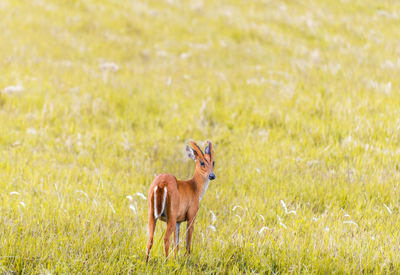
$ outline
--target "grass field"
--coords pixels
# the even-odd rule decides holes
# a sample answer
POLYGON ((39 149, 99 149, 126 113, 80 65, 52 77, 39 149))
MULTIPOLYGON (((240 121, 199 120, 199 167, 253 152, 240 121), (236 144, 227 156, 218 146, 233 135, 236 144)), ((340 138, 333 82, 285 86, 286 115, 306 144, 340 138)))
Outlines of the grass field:
POLYGON ((245 273, 400 273, 400 107, 400 1, 307 0, 301 1, 178 0, 119 1, 115 0, 55 1, 35 0, 31 1, 1 0, 0 8, 0 273, 52 274, 69 273, 245 273), (145 265, 145 249, 147 241, 147 201, 143 198, 156 174, 167 172, 185 180, 192 175, 195 166, 185 155, 185 146, 190 138, 200 142, 210 139, 215 145, 216 175, 203 200, 195 226, 192 255, 184 256, 183 244, 177 258, 164 259, 162 236, 166 225, 158 222, 150 263, 145 265))

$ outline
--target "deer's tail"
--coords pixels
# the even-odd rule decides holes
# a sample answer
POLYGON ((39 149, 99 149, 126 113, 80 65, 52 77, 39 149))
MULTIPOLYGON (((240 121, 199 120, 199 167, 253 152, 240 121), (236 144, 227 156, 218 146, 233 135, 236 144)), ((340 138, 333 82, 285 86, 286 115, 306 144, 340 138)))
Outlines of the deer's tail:
POLYGON ((154 215, 155 219, 157 219, 161 216, 165 209, 166 202, 167 196, 167 187, 165 186, 162 188, 161 188, 156 185, 154 188, 153 193, 153 197, 154 201, 153 205, 154 209, 154 215))

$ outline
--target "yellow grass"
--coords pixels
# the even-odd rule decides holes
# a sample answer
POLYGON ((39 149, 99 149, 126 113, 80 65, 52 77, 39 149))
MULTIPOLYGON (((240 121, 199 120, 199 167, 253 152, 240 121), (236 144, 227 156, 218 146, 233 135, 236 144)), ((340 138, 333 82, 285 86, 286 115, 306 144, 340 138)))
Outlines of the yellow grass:
POLYGON ((310 0, 298 1, 178 0, 119 1, 115 0, 55 1, 35 0, 31 1, 1 0, 0 8, 0 273, 182 273, 396 273, 400 272, 399 204, 400 104, 400 3, 395 1, 324 1, 310 0), (159 222, 149 265, 144 264, 147 238, 147 202, 138 193, 146 194, 156 173, 171 173, 182 179, 190 177, 195 166, 185 155, 185 145, 190 138, 200 142, 209 139, 215 144, 216 176, 204 197, 195 226, 192 255, 184 256, 184 240, 178 257, 164 261, 162 237, 166 225, 159 222))

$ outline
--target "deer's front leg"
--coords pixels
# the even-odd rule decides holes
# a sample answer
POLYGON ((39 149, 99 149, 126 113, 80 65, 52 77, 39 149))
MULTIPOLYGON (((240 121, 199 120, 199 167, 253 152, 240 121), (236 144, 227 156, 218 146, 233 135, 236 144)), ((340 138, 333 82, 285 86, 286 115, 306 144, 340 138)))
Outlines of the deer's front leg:
POLYGON ((187 230, 186 249, 186 254, 190 254, 191 245, 193 230, 194 232, 194 224, 196 217, 196 216, 198 209, 197 209, 191 213, 189 211, 188 215, 187 230))

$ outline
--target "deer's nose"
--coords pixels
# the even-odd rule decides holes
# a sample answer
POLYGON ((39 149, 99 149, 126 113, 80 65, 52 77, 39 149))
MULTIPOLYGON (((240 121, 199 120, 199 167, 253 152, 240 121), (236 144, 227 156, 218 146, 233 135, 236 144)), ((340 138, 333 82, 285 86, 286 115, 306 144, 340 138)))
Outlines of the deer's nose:
POLYGON ((214 173, 211 173, 209 176, 210 181, 211 180, 214 180, 216 177, 214 173))

